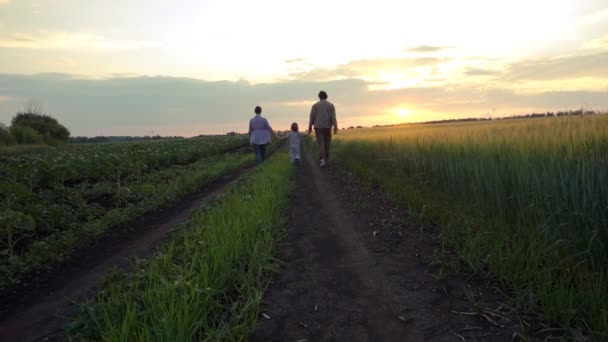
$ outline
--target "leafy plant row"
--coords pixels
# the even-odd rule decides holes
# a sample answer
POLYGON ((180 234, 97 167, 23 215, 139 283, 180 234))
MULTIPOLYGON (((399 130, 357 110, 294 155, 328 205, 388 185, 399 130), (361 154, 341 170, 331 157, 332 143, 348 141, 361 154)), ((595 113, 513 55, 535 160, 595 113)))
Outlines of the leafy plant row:
POLYGON ((204 157, 216 155, 246 145, 246 137, 210 137, 191 139, 122 143, 68 145, 52 149, 46 149, 28 153, 12 154, 0 154, 0 188, 4 188, 14 184, 19 184, 31 192, 47 188, 61 188, 73 185, 83 181, 97 182, 102 181, 110 181, 119 185, 133 178, 138 179, 147 173, 174 165, 186 165, 204 157))
POLYGON ((92 242, 110 228, 132 220, 148 211, 156 209, 176 201, 207 183, 222 176, 252 164, 252 156, 237 153, 204 158, 194 163, 183 166, 175 166, 147 174, 138 181, 134 180, 119 186, 111 182, 103 182, 94 184, 84 183, 74 188, 56 188, 34 194, 13 190, 7 198, 14 203, 4 203, 5 207, 0 212, 0 289, 7 290, 17 286, 34 273, 55 267, 68 257, 77 246, 92 242))

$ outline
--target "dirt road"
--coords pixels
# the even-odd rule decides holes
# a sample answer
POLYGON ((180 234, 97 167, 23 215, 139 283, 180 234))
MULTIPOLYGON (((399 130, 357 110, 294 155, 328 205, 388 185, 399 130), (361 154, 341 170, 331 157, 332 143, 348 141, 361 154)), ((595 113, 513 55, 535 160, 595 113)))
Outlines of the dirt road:
POLYGON ((511 341, 516 325, 510 318, 497 288, 470 279, 460 274, 442 275, 437 268, 428 266, 433 257, 437 242, 428 227, 424 231, 408 217, 408 213, 392 204, 380 193, 364 187, 347 174, 332 167, 321 170, 311 156, 306 155, 296 177, 296 191, 287 227, 287 235, 280 246, 278 257, 284 263, 264 297, 257 328, 251 337, 253 341, 511 341))

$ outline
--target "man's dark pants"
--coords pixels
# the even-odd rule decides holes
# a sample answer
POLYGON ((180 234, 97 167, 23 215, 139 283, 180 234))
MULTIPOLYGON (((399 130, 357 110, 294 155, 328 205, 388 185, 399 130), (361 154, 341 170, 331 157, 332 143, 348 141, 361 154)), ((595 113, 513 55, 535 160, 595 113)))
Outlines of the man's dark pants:
POLYGON ((319 149, 320 159, 329 160, 329 155, 331 140, 331 128, 315 128, 316 138, 318 145, 319 149))

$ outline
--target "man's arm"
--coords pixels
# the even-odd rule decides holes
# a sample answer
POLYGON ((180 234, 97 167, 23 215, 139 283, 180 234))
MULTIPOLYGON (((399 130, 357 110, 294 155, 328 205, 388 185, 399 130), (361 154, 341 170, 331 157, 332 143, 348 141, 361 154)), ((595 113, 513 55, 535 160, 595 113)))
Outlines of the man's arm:
POLYGON ((334 126, 334 134, 337 134, 338 128, 337 120, 336 117, 335 106, 332 105, 331 117, 333 128, 334 126))
POLYGON ((309 133, 312 132, 312 128, 316 117, 316 107, 314 104, 311 109, 309 124, 308 131, 309 133))

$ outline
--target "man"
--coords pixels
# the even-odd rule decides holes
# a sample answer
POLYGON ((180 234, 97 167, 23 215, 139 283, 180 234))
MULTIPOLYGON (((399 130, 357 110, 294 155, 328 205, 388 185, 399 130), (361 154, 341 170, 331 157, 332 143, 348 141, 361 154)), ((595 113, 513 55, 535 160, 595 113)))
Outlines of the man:
POLYGON ((333 104, 327 100, 327 93, 324 91, 320 91, 318 95, 320 100, 313 105, 311 109, 308 132, 311 133, 313 125, 314 127, 319 150, 320 158, 320 167, 325 167, 329 160, 329 155, 331 139, 331 129, 333 125, 334 134, 337 134, 338 128, 336 117, 335 108, 333 104))
POLYGON ((256 163, 259 164, 265 160, 265 154, 266 146, 271 140, 271 133, 276 136, 276 134, 272 129, 267 120, 267 119, 261 116, 262 110, 260 106, 256 106, 254 110, 255 116, 250 120, 248 133, 250 138, 250 142, 253 146, 255 155, 256 163))

